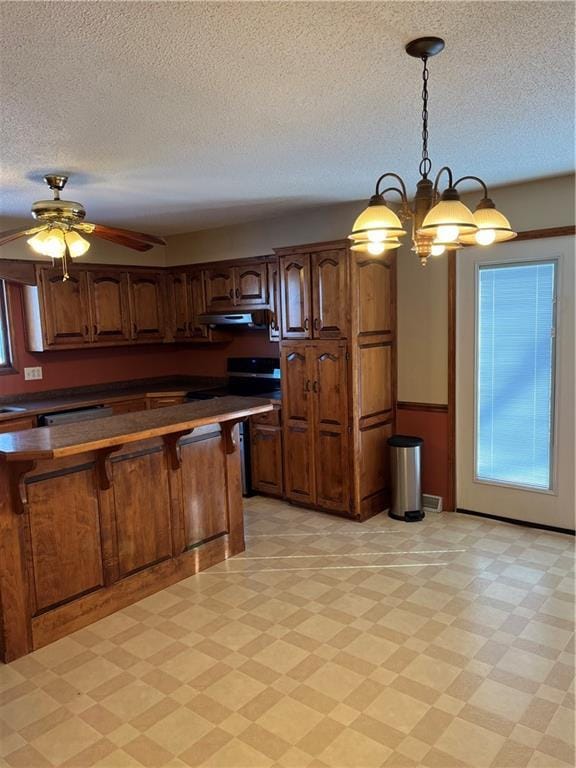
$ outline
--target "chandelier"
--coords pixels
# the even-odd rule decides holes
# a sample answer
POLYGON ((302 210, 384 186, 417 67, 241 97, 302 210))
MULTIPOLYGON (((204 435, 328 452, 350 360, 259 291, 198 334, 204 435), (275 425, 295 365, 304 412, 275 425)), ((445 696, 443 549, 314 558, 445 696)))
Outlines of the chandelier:
POLYGON ((429 256, 437 256, 449 249, 457 249, 467 245, 489 245, 517 237, 506 217, 498 211, 489 196, 486 184, 477 176, 466 175, 455 180, 452 170, 447 166, 441 167, 433 182, 429 177, 432 167, 428 152, 428 59, 444 50, 444 40, 436 37, 424 37, 410 41, 405 50, 411 56, 419 59, 423 62, 422 83, 422 155, 419 167, 420 175, 412 207, 409 203, 405 183, 397 173, 387 172, 378 177, 374 194, 370 199, 368 206, 356 220, 349 238, 354 242, 350 250, 377 257, 401 246, 400 238, 406 234, 405 224, 411 222, 413 250, 425 266, 429 256), (470 180, 480 185, 483 195, 474 212, 461 202, 458 190, 459 185, 470 180), (394 192, 401 198, 398 213, 388 207, 385 196, 394 192), (393 179, 390 186, 383 188, 385 180, 393 179), (442 180, 447 185, 440 191, 442 180))

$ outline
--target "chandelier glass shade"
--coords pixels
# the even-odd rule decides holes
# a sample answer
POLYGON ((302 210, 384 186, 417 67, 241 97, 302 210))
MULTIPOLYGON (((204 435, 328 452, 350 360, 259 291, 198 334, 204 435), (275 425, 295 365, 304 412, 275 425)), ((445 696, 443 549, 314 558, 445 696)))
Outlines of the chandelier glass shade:
POLYGON ((488 245, 505 241, 516 237, 507 218, 497 210, 489 196, 486 184, 477 176, 464 176, 454 181, 452 171, 448 166, 441 167, 433 183, 429 176, 432 166, 428 153, 428 59, 444 49, 444 40, 433 37, 425 37, 413 41, 406 46, 406 53, 423 61, 422 116, 422 155, 419 169, 421 177, 411 206, 404 182, 396 173, 386 172, 378 178, 375 191, 366 209, 357 217, 349 237, 353 242, 351 250, 373 256, 379 256, 397 248, 402 244, 399 238, 406 234, 406 223, 411 222, 413 250, 425 266, 429 256, 437 256, 449 249, 453 250, 469 245, 488 245), (457 187, 465 181, 473 181, 482 187, 484 194, 474 213, 461 201, 457 187), (397 213, 388 207, 385 195, 395 191, 400 197, 400 206, 397 213), (381 190, 381 184, 388 178, 394 178, 394 186, 381 190), (448 186, 440 193, 440 184, 445 174, 448 186))

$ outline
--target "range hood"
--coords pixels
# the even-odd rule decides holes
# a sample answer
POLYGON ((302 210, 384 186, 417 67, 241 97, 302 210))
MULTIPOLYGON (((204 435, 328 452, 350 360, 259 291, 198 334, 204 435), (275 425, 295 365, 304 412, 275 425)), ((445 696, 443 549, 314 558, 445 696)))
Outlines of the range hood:
POLYGON ((222 313, 208 313, 199 315, 197 318, 198 323, 214 327, 223 326, 247 326, 256 329, 263 329, 268 327, 270 314, 268 310, 259 310, 251 313, 234 312, 222 313))

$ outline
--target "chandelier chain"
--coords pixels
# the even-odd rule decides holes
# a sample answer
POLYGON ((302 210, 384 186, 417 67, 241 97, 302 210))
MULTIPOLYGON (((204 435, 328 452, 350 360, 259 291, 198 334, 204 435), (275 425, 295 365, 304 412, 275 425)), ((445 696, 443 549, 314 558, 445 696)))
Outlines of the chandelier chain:
POLYGON ((431 169, 432 164, 428 154, 428 85, 429 71, 427 65, 428 56, 422 56, 423 65, 422 82, 423 80, 422 95, 423 106, 422 113, 422 159, 419 166, 419 170, 422 178, 426 179, 431 169))

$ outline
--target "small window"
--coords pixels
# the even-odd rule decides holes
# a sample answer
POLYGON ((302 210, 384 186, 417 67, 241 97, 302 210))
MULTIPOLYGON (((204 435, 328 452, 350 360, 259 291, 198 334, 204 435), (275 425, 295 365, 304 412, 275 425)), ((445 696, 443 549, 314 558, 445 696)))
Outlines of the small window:
POLYGON ((11 371, 13 370, 8 318, 6 289, 5 282, 0 280, 0 373, 11 371))
POLYGON ((476 345, 476 480, 547 490, 552 488, 554 384, 556 264, 553 260, 481 266, 478 273, 478 285, 476 345))

